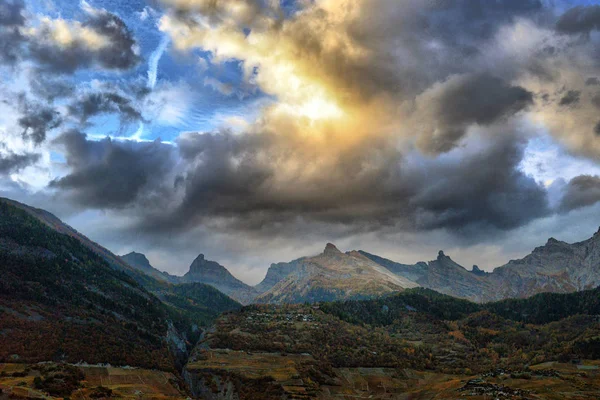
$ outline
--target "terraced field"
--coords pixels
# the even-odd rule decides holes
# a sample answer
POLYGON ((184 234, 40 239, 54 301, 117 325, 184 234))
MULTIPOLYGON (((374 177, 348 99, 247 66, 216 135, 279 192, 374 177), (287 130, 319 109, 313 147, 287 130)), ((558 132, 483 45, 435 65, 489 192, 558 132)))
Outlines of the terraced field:
MULTIPOLYGON (((173 374, 166 372, 142 369, 117 368, 100 366, 78 366, 77 368, 82 371, 84 376, 79 388, 75 389, 69 397, 73 399, 85 400, 95 398, 99 387, 107 388, 112 391, 112 397, 122 399, 149 399, 153 400, 170 399, 185 399, 189 397, 181 388, 181 384, 173 374)), ((43 390, 36 388, 35 379, 43 375, 36 368, 43 364, 0 364, 0 399, 21 398, 57 399, 63 397, 54 397, 49 395, 43 390)))
POLYGON ((477 375, 454 375, 405 369, 381 368, 333 368, 330 382, 317 382, 307 375, 306 366, 315 363, 311 356, 296 356, 271 353, 249 354, 244 352, 219 350, 207 352, 207 359, 188 365, 188 371, 204 380, 204 389, 200 394, 202 398, 213 399, 222 398, 243 387, 247 390, 239 397, 245 399, 262 399, 279 398, 300 399, 304 398, 349 400, 354 399, 372 399, 376 400, 397 399, 424 400, 435 399, 446 400, 464 398, 476 400, 499 399, 600 399, 600 363, 596 361, 587 361, 580 365, 555 363, 544 363, 522 371, 509 371, 499 370, 477 375), (266 390, 253 392, 249 389, 260 387, 266 390))

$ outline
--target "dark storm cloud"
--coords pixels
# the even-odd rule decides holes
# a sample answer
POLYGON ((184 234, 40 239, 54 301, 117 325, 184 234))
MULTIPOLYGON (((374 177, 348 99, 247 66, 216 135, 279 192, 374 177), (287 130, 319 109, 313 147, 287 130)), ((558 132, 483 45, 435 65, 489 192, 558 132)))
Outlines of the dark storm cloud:
POLYGON ((451 125, 461 125, 467 123, 476 123, 482 125, 488 125, 500 118, 511 115, 522 110, 533 103, 532 93, 519 86, 512 86, 498 78, 486 74, 480 75, 468 76, 457 85, 450 85, 438 97, 440 116, 442 122, 451 125))
POLYGON ((419 139, 420 146, 427 152, 436 153, 446 152, 455 147, 461 138, 465 136, 467 128, 474 124, 485 126, 492 124, 501 119, 510 117, 533 104, 533 94, 522 87, 510 85, 501 79, 487 74, 470 75, 454 77, 443 83, 435 86, 421 97, 420 111, 430 125, 419 139))
POLYGON ((590 33, 591 31, 600 29, 600 5, 594 5, 590 6, 579 6, 571 8, 560 17, 556 25, 557 30, 562 33, 569 34, 590 33))
POLYGON ((572 179, 568 184, 560 205, 560 209, 565 212, 581 208, 592 205, 600 201, 600 177, 598 176, 583 175, 572 179))
POLYGON ((68 108, 70 114, 74 116, 84 123, 90 118, 102 114, 117 114, 124 123, 136 121, 143 119, 141 113, 134 105, 131 100, 115 92, 95 92, 93 93, 87 93, 74 101, 68 108))
POLYGON ((479 234, 483 229, 506 230, 516 228, 549 213, 546 191, 531 178, 519 171, 518 166, 522 158, 523 146, 508 132, 479 151, 459 156, 454 155, 435 160, 412 162, 387 147, 389 143, 364 143, 360 151, 353 150, 337 156, 335 163, 317 178, 306 181, 300 175, 289 177, 289 183, 281 183, 278 169, 293 158, 294 151, 267 134, 246 137, 223 132, 212 134, 187 133, 178 142, 179 150, 186 164, 185 171, 179 175, 178 182, 182 197, 175 207, 163 210, 160 215, 155 214, 143 221, 138 228, 156 232, 187 231, 199 225, 210 225, 220 218, 219 229, 270 234, 279 233, 299 220, 350 226, 355 230, 376 230, 386 226, 400 225, 405 229, 420 230, 447 228, 469 235, 479 234), (378 159, 377 168, 371 162, 378 159))
POLYGON ((444 81, 453 75, 483 71, 481 67, 474 63, 475 59, 483 53, 494 35, 500 28, 513 22, 520 17, 535 18, 545 10, 540 0, 511 0, 491 1, 483 0, 433 1, 411 0, 382 0, 372 4, 363 1, 363 7, 359 11, 363 17, 351 22, 348 27, 348 34, 357 44, 375 53, 368 64, 356 63, 335 52, 329 54, 323 47, 317 32, 311 34, 302 29, 298 35, 301 51, 312 53, 317 63, 326 63, 326 68, 345 85, 354 85, 365 97, 385 93, 407 99, 422 92, 436 82, 444 81))
POLYGON ((10 152, 4 154, 0 154, 0 175, 16 172, 33 164, 39 160, 40 156, 37 154, 28 153, 24 154, 17 154, 10 152))
POLYGON ((67 163, 72 169, 71 173, 64 177, 51 182, 50 187, 63 190, 74 202, 90 207, 103 209, 110 208, 120 208, 131 206, 138 198, 141 193, 147 196, 151 195, 160 184, 173 163, 171 146, 157 142, 146 143, 130 142, 119 142, 108 139, 97 141, 88 140, 85 134, 78 131, 68 131, 55 140, 56 144, 64 147, 67 163))
POLYGON ((39 144, 45 141, 48 132, 60 126, 62 122, 61 114, 55 109, 49 106, 42 104, 30 102, 21 97, 20 102, 20 109, 21 115, 18 120, 18 124, 22 129, 22 136, 27 139, 32 141, 36 144, 39 144))
POLYGON ((508 230, 521 226, 531 221, 549 214, 546 190, 518 169, 523 156, 523 144, 510 132, 502 132, 500 137, 494 139, 493 144, 471 156, 452 163, 433 163, 425 168, 421 168, 413 173, 409 172, 405 179, 418 185, 409 203, 416 208, 418 223, 425 229, 441 227, 467 230, 473 227, 484 227, 508 230))

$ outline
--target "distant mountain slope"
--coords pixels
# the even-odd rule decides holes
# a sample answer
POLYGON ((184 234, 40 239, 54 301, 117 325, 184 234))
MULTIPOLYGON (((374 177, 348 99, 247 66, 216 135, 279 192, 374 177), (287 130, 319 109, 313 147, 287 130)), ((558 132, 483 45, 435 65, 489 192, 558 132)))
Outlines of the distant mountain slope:
POLYGON ((428 263, 420 262, 414 265, 401 264, 360 250, 360 254, 385 267, 396 274, 413 280, 421 286, 435 290, 441 293, 447 294, 455 297, 464 298, 479 302, 486 301, 492 290, 493 284, 482 274, 466 270, 466 269, 455 262, 441 251, 439 253, 437 259, 428 263))
POLYGON ((600 230, 588 240, 572 244, 560 241, 553 238, 549 239, 545 245, 537 248, 533 252, 522 259, 512 261, 496 269, 487 277, 495 283, 494 290, 489 297, 495 299, 528 297, 537 293, 546 292, 553 292, 562 293, 593 288, 600 285, 600 230))
POLYGON ((178 283, 181 277, 173 276, 165 272, 160 271, 152 266, 149 261, 144 254, 135 252, 131 252, 127 254, 120 257, 124 262, 142 272, 159 280, 174 283, 178 283))
MULTIPOLYGON (((196 288, 209 287, 218 293, 217 297, 225 297, 237 305, 250 303, 258 293, 250 286, 240 281, 236 278, 223 266, 213 261, 206 260, 203 254, 199 255, 190 266, 190 270, 183 276, 176 276, 160 271, 152 266, 144 254, 134 252, 119 257, 126 263, 145 275, 151 277, 160 282, 169 283, 173 284, 170 288, 178 288, 186 285, 191 286, 196 288)), ((158 291, 164 294, 166 287, 163 285, 157 285, 155 281, 154 284, 142 283, 153 291, 158 291)), ((222 301, 225 308, 218 307, 214 309, 220 312, 232 309, 232 305, 226 301, 222 301)), ((189 293, 188 290, 177 290, 178 293, 189 293)))
POLYGON ((529 255, 519 260, 512 260, 504 266, 497 268, 491 273, 485 273, 474 266, 473 271, 468 271, 441 252, 436 260, 428 263, 421 262, 414 265, 402 264, 362 251, 361 254, 396 274, 413 280, 422 286, 446 294, 479 302, 499 300, 510 298, 526 298, 543 292, 566 293, 593 288, 600 285, 600 230, 591 238, 581 242, 570 244, 552 238, 543 246, 537 248, 529 255))
POLYGON ((269 290, 279 282, 281 281, 300 267, 305 257, 295 260, 288 263, 282 262, 275 264, 271 264, 264 279, 259 284, 254 287, 259 293, 263 293, 269 290))
POLYGON ((368 298, 387 294, 418 286, 417 284, 405 278, 395 275, 388 270, 357 252, 345 254, 341 252, 332 244, 328 244, 322 254, 316 256, 293 261, 289 266, 280 264, 275 268, 291 272, 264 293, 257 297, 255 301, 265 303, 290 303, 324 301, 355 298, 368 298))
POLYGON ((195 282, 185 283, 184 277, 176 276, 160 271, 153 267, 143 253, 132 252, 126 255, 119 257, 145 275, 155 278, 154 280, 140 280, 144 286, 166 303, 186 312, 200 325, 208 325, 222 312, 240 308, 241 304, 224 293, 211 284, 195 282))
POLYGON ((244 283, 233 276, 225 267, 214 261, 206 260, 204 255, 200 254, 192 263, 189 270, 181 279, 182 282, 195 283, 202 283, 213 286, 227 295, 243 304, 249 304, 258 294, 254 288, 244 283))

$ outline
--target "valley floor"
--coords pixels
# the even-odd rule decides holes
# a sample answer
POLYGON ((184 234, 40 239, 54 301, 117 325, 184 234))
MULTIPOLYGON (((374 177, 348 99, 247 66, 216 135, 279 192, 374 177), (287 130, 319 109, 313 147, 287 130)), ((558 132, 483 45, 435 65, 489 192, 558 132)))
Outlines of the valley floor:
POLYGON ((203 381, 204 392, 200 393, 201 398, 225 399, 232 395, 234 386, 241 398, 248 399, 306 398, 325 399, 409 399, 413 400, 446 399, 596 399, 600 398, 600 361, 585 361, 578 365, 552 362, 532 366, 525 371, 507 371, 501 370, 475 375, 455 375, 406 369, 378 368, 333 368, 332 382, 318 383, 300 372, 315 360, 309 355, 289 355, 278 353, 250 353, 242 351, 215 350, 209 351, 205 360, 188 365, 188 372, 203 381))
POLYGON ((93 399, 106 398, 110 392, 102 391, 106 388, 112 391, 111 398, 120 399, 178 400, 188 398, 187 394, 180 388, 180 381, 171 373, 154 370, 121 368, 98 366, 76 366, 83 374, 82 379, 70 395, 54 393, 54 396, 48 394, 47 389, 58 391, 62 389, 56 385, 50 387, 48 381, 52 380, 56 383, 64 379, 61 365, 50 363, 41 363, 39 364, 0 364, 0 399, 58 399, 65 398, 86 400, 93 399), (48 370, 54 368, 58 369, 54 373, 54 379, 44 379, 48 370), (46 381, 46 388, 40 389, 39 380, 46 381))
MULTIPOLYGON (((214 393, 203 395, 199 398, 228 398, 224 387, 219 388, 214 378, 220 375, 237 378, 237 383, 243 386, 244 399, 292 398, 337 399, 343 400, 360 399, 409 399, 413 400, 440 399, 596 399, 600 398, 600 361, 583 361, 579 365, 551 362, 533 366, 526 372, 510 372, 500 370, 484 374, 468 376, 416 371, 408 369, 376 368, 334 368, 334 380, 328 384, 320 384, 305 378, 299 378, 299 372, 307 362, 315 361, 308 355, 287 355, 279 353, 251 353, 236 351, 217 350, 210 351, 208 359, 188 365, 188 371, 192 374, 210 377, 214 393), (273 387, 272 382, 283 388, 283 392, 270 392, 268 388, 273 387)), ((158 399, 172 400, 189 398, 173 374, 159 371, 92 366, 77 367, 83 372, 84 378, 70 396, 51 396, 36 387, 34 380, 42 375, 37 368, 57 366, 51 363, 41 364, 0 364, 0 399, 57 399, 67 397, 74 399, 100 399, 99 387, 110 389, 114 399, 158 399)))

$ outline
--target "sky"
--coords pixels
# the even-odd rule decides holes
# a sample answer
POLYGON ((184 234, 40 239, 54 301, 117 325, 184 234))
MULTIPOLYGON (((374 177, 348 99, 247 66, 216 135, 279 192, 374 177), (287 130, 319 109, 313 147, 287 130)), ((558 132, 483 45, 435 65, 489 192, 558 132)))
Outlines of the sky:
POLYGON ((440 249, 462 265, 491 270, 544 244, 550 236, 573 243, 590 237, 600 226, 600 7, 595 1, 527 0, 123 0, 1 0, 0 5, 0 194, 50 211, 81 232, 116 253, 144 252, 156 268, 182 275, 200 252, 226 266, 233 274, 251 285, 260 282, 270 264, 319 253, 329 241, 343 250, 361 249, 404 263, 433 260, 440 249))

